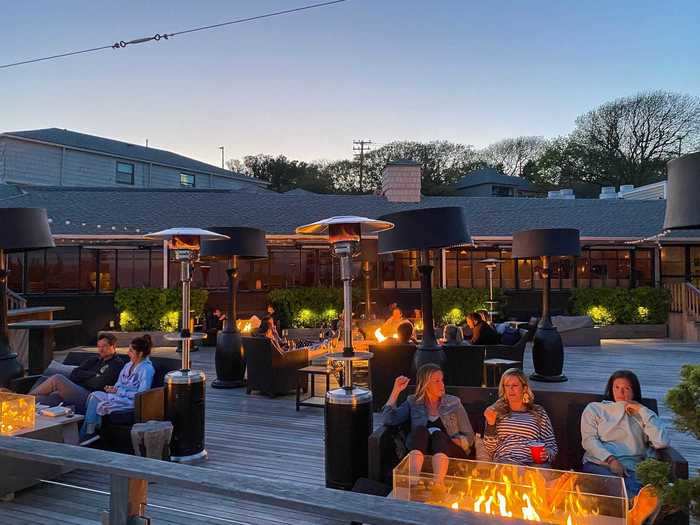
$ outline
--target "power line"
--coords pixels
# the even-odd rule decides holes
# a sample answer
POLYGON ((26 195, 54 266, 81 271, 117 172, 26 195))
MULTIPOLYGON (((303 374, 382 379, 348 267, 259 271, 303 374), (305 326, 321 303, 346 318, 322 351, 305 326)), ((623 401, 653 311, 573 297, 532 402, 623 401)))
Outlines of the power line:
POLYGON ((364 161, 364 157, 365 151, 369 151, 370 146, 372 143, 372 141, 361 139, 363 140, 353 140, 353 152, 355 152, 356 156, 359 156, 359 189, 361 193, 363 190, 363 183, 364 161))
POLYGON ((133 44, 139 44, 152 41, 168 40, 171 37, 238 24, 289 14, 312 9, 319 8, 341 3, 348 0, 333 0, 324 2, 249 17, 237 19, 226 22, 182 30, 177 32, 160 34, 158 33, 150 37, 145 37, 127 41, 121 40, 112 44, 81 50, 69 52, 38 58, 31 59, 0 65, 0 69, 71 56, 99 51, 107 49, 121 49, 133 44))

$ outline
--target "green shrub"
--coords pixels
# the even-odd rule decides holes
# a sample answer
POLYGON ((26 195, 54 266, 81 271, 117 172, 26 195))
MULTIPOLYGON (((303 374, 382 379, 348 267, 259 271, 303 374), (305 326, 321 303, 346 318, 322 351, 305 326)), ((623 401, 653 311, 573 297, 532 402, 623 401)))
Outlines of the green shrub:
MULTIPOLYGON (((115 291, 115 305, 119 313, 119 322, 122 330, 131 331, 150 331, 157 330, 172 332, 177 330, 180 322, 181 302, 181 289, 139 288, 124 288, 115 291)), ((207 290, 191 289, 191 309, 195 316, 202 315, 208 295, 207 290)))
MULTIPOLYGON (((343 295, 342 288, 308 287, 299 287, 273 290, 267 294, 268 300, 274 307, 282 328, 317 327, 338 317, 343 308, 343 295)), ((359 289, 353 289, 353 305, 357 305, 361 295, 359 289)))
POLYGON ((632 289, 616 288, 575 289, 571 291, 571 312, 575 315, 589 315, 595 324, 601 325, 620 324, 661 324, 667 321, 670 303, 670 292, 662 288, 641 287, 632 289))
POLYGON ((681 372, 681 380, 680 384, 669 390, 666 397, 666 401, 668 405, 675 413, 674 424, 678 430, 691 433, 698 439, 700 439, 700 365, 693 365, 687 364, 682 367, 681 372))
MULTIPOLYGON (((439 324, 444 323, 459 324, 464 321, 466 314, 477 310, 484 309, 488 310, 487 302, 489 298, 489 289, 450 288, 443 288, 441 289, 433 289, 433 314, 435 322, 439 324)), ((502 296, 499 290, 494 290, 494 300, 499 301, 499 309, 502 309, 503 304, 501 300, 502 296)))

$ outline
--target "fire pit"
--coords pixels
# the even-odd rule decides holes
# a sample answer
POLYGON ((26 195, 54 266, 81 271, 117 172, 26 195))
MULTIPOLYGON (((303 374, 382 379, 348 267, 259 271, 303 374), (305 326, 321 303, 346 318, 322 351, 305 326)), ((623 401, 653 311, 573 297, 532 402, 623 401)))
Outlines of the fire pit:
POLYGON ((627 516, 627 496, 622 478, 550 469, 467 460, 450 459, 449 467, 443 488, 434 485, 430 457, 425 458, 423 470, 418 474, 409 471, 409 455, 393 471, 393 497, 400 499, 448 507, 460 512, 474 512, 501 517, 561 525, 625 525, 627 516))

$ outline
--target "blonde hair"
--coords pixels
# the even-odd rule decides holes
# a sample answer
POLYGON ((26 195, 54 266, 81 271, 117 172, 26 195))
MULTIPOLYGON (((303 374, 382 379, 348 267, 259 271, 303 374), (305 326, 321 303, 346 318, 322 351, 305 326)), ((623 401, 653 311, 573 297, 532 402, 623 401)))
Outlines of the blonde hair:
POLYGON ((527 377, 523 371, 517 368, 510 368, 505 371, 501 377, 498 389, 499 401, 505 402, 505 404, 509 406, 506 398, 504 384, 505 380, 510 377, 516 377, 520 382, 523 387, 523 402, 528 410, 532 410, 534 407, 534 394, 529 384, 527 377))
POLYGON ((427 363, 420 367, 416 376, 417 384, 415 396, 416 401, 422 401, 425 395, 431 376, 438 371, 442 372, 441 366, 431 363, 427 363))

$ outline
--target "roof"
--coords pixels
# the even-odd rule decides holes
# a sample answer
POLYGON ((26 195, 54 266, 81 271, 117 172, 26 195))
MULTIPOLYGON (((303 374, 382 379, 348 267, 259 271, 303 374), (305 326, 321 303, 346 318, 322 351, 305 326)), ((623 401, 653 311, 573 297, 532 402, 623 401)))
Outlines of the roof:
POLYGON ((662 232, 666 202, 662 200, 653 201, 582 199, 568 200, 495 197, 425 196, 419 204, 388 202, 384 197, 373 195, 337 195, 289 192, 285 194, 270 192, 255 194, 238 190, 207 190, 149 189, 24 187, 25 195, 8 200, 0 200, 0 207, 45 207, 52 220, 52 231, 56 234, 80 234, 103 235, 111 233, 141 233, 175 227, 205 227, 213 225, 233 225, 258 227, 271 234, 292 234, 297 226, 311 223, 323 218, 339 215, 357 215, 373 218, 389 213, 408 209, 458 205, 464 207, 472 236, 509 239, 515 231, 533 228, 558 227, 580 229, 582 237, 629 240, 649 238, 662 232))
POLYGON ((266 182, 256 179, 165 150, 137 145, 120 141, 58 128, 47 128, 34 130, 7 132, 0 135, 12 138, 35 141, 102 153, 125 158, 131 159, 203 173, 216 175, 260 185, 268 185, 266 182))
POLYGON ((457 190, 487 184, 493 184, 514 186, 519 188, 526 189, 530 188, 530 183, 526 180, 520 177, 506 175, 494 168, 481 168, 468 173, 457 181, 455 187, 457 190))

